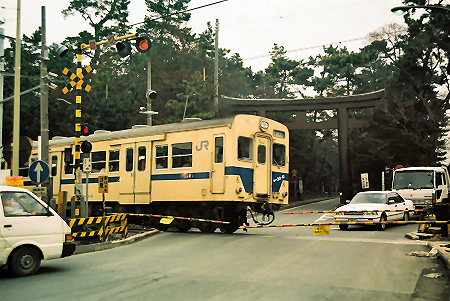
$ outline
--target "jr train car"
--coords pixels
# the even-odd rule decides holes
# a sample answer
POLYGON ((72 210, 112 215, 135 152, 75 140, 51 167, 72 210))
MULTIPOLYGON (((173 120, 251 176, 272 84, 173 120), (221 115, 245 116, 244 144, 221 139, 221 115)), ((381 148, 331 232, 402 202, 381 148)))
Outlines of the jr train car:
MULTIPOLYGON (((231 223, 219 225, 223 232, 232 233, 247 222, 247 209, 273 218, 273 211, 288 203, 288 189, 289 133, 287 128, 282 124, 267 118, 251 115, 237 115, 228 118, 151 126, 141 126, 119 131, 97 131, 90 135, 81 137, 81 141, 89 141, 92 145, 91 153, 81 155, 81 162, 86 155, 91 157, 92 170, 89 176, 89 208, 91 213, 102 207, 102 194, 98 193, 98 177, 103 174, 109 177, 109 191, 106 195, 106 205, 113 208, 115 212, 138 213, 146 213, 226 221, 231 223)), ((70 199, 74 192, 73 162, 69 156, 74 152, 74 138, 54 137, 49 144, 49 154, 53 184, 53 197, 57 198, 60 191, 67 191, 70 199)), ((196 222, 185 220, 174 220, 170 226, 185 231, 197 226, 202 232, 212 232, 217 228, 217 224, 196 222)), ((151 219, 154 227, 164 230, 170 225, 162 225, 158 220, 151 219)), ((32 183, 25 178, 25 185, 32 183)), ((87 180, 83 173, 83 184, 87 180)))

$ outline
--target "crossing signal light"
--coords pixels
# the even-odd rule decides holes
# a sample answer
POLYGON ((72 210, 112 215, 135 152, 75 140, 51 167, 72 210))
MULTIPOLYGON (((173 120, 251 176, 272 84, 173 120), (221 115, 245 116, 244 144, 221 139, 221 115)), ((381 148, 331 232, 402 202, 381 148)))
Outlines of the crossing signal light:
POLYGON ((85 135, 87 135, 89 132, 89 130, 87 126, 83 125, 81 125, 81 133, 85 135))
POLYGON ((92 150, 92 144, 88 141, 82 141, 81 144, 80 148, 83 153, 90 153, 92 150))
MULTIPOLYGON (((135 46, 138 52, 143 53, 145 53, 149 51, 151 47, 151 41, 149 38, 145 37, 136 37, 135 40, 135 46)), ((132 53, 132 48, 131 43, 127 40, 122 40, 124 41, 117 42, 116 45, 116 49, 120 57, 126 57, 132 53)))
POLYGON ((120 57, 125 57, 131 54, 132 50, 131 45, 129 41, 123 41, 116 43, 116 48, 118 53, 120 57))
POLYGON ((136 46, 137 50, 141 53, 145 53, 149 51, 151 47, 151 41, 149 38, 145 37, 139 37, 137 38, 136 39, 136 46))

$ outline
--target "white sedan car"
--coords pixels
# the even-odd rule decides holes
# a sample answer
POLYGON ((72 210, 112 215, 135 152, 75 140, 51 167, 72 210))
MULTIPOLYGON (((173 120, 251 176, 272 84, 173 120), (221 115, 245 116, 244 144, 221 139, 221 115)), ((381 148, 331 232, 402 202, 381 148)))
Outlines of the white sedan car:
MULTIPOLYGON (((409 212, 414 213, 414 206, 411 200, 406 200, 396 192, 390 191, 367 191, 356 194, 348 204, 338 208, 335 210, 336 214, 333 219, 337 222, 383 222, 395 220, 400 220, 409 221, 409 212), (406 211, 396 211, 388 212, 391 210, 408 210, 406 211)), ((383 230, 387 227, 385 223, 380 224, 376 223, 380 230, 383 230)), ((348 224, 340 224, 339 226, 342 231, 348 229, 348 224)))

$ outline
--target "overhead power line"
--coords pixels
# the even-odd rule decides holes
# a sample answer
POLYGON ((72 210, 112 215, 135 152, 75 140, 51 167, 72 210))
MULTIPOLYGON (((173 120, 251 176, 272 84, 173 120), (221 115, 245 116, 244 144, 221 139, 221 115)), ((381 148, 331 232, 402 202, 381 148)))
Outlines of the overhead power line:
MULTIPOLYGON (((361 38, 356 38, 340 41, 342 42, 337 42, 324 44, 313 46, 296 49, 290 50, 286 50, 287 53, 290 53, 295 52, 308 50, 312 49, 321 48, 328 45, 333 45, 342 43, 346 43, 361 40, 366 39, 366 37, 359 37, 361 38)), ((253 57, 247 58, 242 59, 244 60, 250 60, 269 57, 272 55, 268 54, 264 54, 266 55, 261 55, 253 57)))
MULTIPOLYGON (((160 19, 161 19, 175 15, 184 13, 196 10, 214 5, 219 4, 223 2, 230 1, 228 0, 222 0, 203 5, 193 8, 182 11, 164 15, 157 17, 155 17, 149 20, 148 21, 154 21, 160 19)), ((129 25, 129 27, 131 27, 145 23, 146 21, 142 21, 134 24, 129 25)))

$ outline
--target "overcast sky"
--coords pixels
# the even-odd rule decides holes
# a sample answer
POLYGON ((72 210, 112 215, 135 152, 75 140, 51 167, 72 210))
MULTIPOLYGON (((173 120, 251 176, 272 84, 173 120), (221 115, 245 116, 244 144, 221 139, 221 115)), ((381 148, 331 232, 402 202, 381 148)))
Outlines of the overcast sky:
MULTIPOLYGON (((270 62, 269 54, 274 43, 286 47, 288 57, 295 60, 306 59, 311 55, 321 54, 323 45, 340 43, 352 51, 357 51, 366 44, 365 38, 367 34, 391 23, 403 24, 403 18, 394 15, 389 9, 402 4, 402 0, 228 0, 228 1, 204 8, 192 11, 190 20, 187 25, 196 33, 200 33, 206 29, 206 24, 209 20, 214 27, 215 20, 219 19, 219 46, 240 54, 246 67, 251 66, 253 71, 263 70, 270 62)), ((58 43, 68 36, 76 36, 79 31, 91 29, 80 15, 71 16, 64 20, 61 10, 67 8, 70 0, 21 0, 21 33, 28 35, 37 30, 41 23, 41 6, 46 6, 47 30, 47 44, 58 43)), ((0 0, 0 16, 4 21, 5 35, 16 37, 17 9, 17 0, 0 0)), ((129 20, 131 24, 142 22, 147 13, 144 0, 131 0, 129 20)), ((188 8, 193 8, 218 1, 216 0, 192 0, 188 8)))

